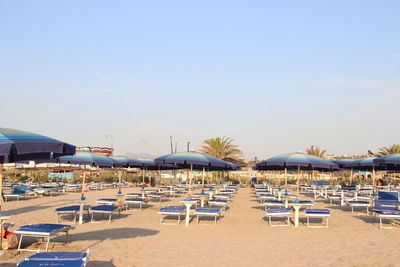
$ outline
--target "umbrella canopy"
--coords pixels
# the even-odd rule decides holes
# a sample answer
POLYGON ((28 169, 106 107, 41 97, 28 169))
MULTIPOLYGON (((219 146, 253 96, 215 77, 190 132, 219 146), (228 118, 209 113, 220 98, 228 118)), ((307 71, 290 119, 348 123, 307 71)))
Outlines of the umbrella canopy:
POLYGON ((117 162, 110 158, 101 154, 84 151, 81 151, 76 153, 76 155, 70 156, 63 156, 56 159, 56 162, 60 163, 73 164, 86 165, 90 165, 94 167, 107 167, 111 168, 116 166, 117 162))
POLYGON ((140 160, 123 156, 110 157, 115 161, 116 167, 123 167, 127 168, 130 167, 134 168, 141 167, 143 166, 143 162, 140 160))
POLYGON ((381 165, 383 165, 389 170, 399 170, 400 168, 400 154, 391 154, 389 155, 388 155, 380 157, 373 159, 373 163, 381 165))
POLYGON ((6 128, 0 128, 0 163, 6 163, 24 160, 45 159, 50 159, 51 156, 56 157, 66 155, 71 155, 75 154, 75 146, 41 135, 29 132, 6 128))
POLYGON ((339 167, 339 168, 344 169, 348 169, 350 168, 346 166, 356 160, 352 159, 340 159, 338 160, 333 160, 333 162, 337 164, 339 167))
POLYGON ((366 157, 368 158, 356 159, 351 161, 344 165, 344 167, 349 169, 350 168, 354 170, 370 170, 374 169, 376 170, 381 169, 385 169, 383 166, 373 161, 378 158, 374 157, 366 157))
POLYGON ((219 159, 213 157, 207 156, 199 152, 191 151, 186 152, 182 152, 171 154, 165 155, 155 159, 155 163, 160 164, 173 164, 181 168, 189 168, 191 165, 195 169, 199 169, 204 167, 207 168, 213 168, 221 170, 228 170, 230 166, 229 163, 219 159))
POLYGON ((295 169, 299 168, 305 170, 336 170, 340 167, 333 162, 322 158, 306 154, 306 153, 297 152, 295 153, 279 155, 263 161, 257 164, 255 169, 262 170, 282 170, 286 168, 289 169, 295 169))

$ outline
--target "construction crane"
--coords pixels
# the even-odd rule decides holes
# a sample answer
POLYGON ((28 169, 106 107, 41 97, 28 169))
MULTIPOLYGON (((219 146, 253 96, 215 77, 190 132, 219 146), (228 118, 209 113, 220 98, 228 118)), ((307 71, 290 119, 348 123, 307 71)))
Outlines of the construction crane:
POLYGON ((144 143, 142 144, 149 148, 154 152, 158 155, 157 156, 161 155, 161 153, 156 149, 152 146, 142 139, 141 138, 141 142, 144 143))

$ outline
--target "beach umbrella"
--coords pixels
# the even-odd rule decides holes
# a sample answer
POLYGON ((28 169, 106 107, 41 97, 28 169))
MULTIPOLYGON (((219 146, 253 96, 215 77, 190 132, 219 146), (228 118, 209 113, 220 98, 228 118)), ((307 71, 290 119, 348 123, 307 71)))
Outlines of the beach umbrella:
POLYGON ((375 171, 378 170, 385 170, 386 168, 385 166, 376 162, 377 157, 368 157, 366 158, 356 159, 346 164, 345 165, 346 168, 350 168, 353 170, 363 171, 367 170, 368 171, 372 171, 372 184, 375 185, 375 171))
POLYGON ((202 169, 204 173, 206 169, 221 170, 229 170, 229 163, 219 159, 205 155, 199 152, 191 151, 186 152, 181 152, 170 154, 165 155, 155 159, 156 164, 172 164, 178 167, 184 169, 190 169, 189 178, 189 193, 191 192, 192 174, 193 169, 202 169))
POLYGON ((400 170, 400 154, 392 154, 388 155, 380 157, 373 159, 374 163, 379 164, 379 165, 381 168, 385 168, 386 170, 390 170, 395 171, 400 170))
POLYGON ((378 157, 373 159, 373 163, 377 164, 388 169, 395 170, 399 170, 400 168, 400 154, 391 154, 386 156, 378 157))
POLYGON ((6 163, 22 161, 26 160, 47 159, 58 157, 64 155, 73 155, 75 152, 75 146, 65 143, 49 137, 30 132, 6 128, 0 128, 0 211, 1 213, 2 195, 3 164, 6 163))
POLYGON ((285 186, 287 186, 287 170, 297 170, 298 173, 297 178, 297 194, 299 193, 300 179, 300 170, 314 170, 329 171, 338 170, 339 166, 333 162, 325 159, 300 152, 295 152, 297 153, 284 154, 272 157, 268 159, 256 164, 256 170, 285 170, 285 186))
POLYGON ((80 151, 75 154, 76 155, 68 156, 63 156, 56 159, 56 162, 60 163, 69 164, 83 165, 84 167, 84 171, 82 185, 82 197, 84 196, 84 192, 86 175, 86 166, 89 165, 92 167, 106 168, 110 168, 115 167, 118 163, 109 157, 106 156, 99 153, 94 153, 87 151, 80 151))

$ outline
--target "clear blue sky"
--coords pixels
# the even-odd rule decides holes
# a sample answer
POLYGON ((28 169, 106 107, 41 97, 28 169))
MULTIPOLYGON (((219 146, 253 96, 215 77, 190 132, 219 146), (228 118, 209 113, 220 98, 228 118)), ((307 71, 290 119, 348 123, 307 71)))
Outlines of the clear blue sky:
POLYGON ((141 143, 142 138, 162 153, 169 153, 169 135, 179 143, 178 150, 183 150, 188 140, 195 149, 206 137, 227 136, 234 138, 248 158, 256 156, 263 158, 276 154, 303 150, 310 145, 322 146, 332 153, 361 153, 394 143, 400 143, 400 33, 400 1, 202 1, 71 1, 38 0, 24 1, 4 1, 0 2, 0 88, 2 99, 0 107, 0 126, 33 131, 78 145, 106 145, 111 142, 105 135, 112 134, 118 155, 128 152, 156 153, 141 143))

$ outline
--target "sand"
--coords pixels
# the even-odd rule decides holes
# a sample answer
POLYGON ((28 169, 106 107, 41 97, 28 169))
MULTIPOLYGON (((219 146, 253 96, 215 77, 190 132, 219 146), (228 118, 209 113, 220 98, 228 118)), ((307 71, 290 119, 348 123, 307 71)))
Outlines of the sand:
MULTIPOLYGON (((151 203, 150 207, 140 211, 126 211, 110 224, 106 223, 86 223, 77 226, 71 233, 69 244, 51 244, 51 251, 83 251, 90 248, 90 266, 242 266, 246 265, 259 266, 400 266, 398 251, 400 243, 400 227, 389 230, 381 230, 372 217, 358 210, 353 213, 346 207, 332 206, 321 198, 317 200, 315 207, 322 208, 329 208, 333 210, 328 229, 309 229, 305 227, 305 220, 301 219, 299 228, 289 227, 269 227, 267 222, 263 219, 264 213, 249 188, 242 188, 234 198, 229 209, 216 225, 192 222, 188 228, 183 222, 179 225, 160 225, 157 211, 163 205, 177 205, 182 197, 161 203, 151 203)), ((8 202, 3 205, 4 215, 11 215, 16 227, 32 223, 56 223, 55 208, 67 205, 79 197, 79 194, 68 194, 59 196, 8 202)), ((20 260, 32 254, 32 252, 18 252, 10 250, 0 258, 1 266, 13 266, 20 260)), ((115 197, 116 189, 87 192, 87 198, 92 205, 98 197, 115 197)), ((23 246, 36 247, 33 240, 23 246)), ((137 190, 125 188, 123 192, 132 192, 137 190)), ((53 240, 62 242, 63 236, 53 240)))

